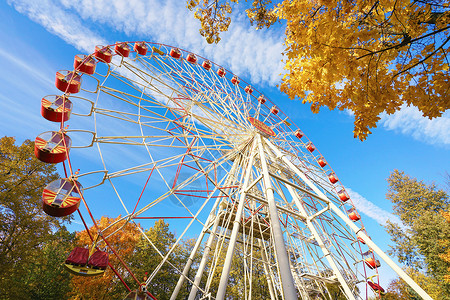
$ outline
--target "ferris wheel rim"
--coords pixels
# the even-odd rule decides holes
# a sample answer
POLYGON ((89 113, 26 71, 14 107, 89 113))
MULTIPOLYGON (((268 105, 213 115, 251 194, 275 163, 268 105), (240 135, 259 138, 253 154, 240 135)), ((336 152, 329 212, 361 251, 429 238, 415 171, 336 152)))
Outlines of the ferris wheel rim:
MULTIPOLYGON (((270 102, 277 110, 276 116, 277 116, 279 121, 282 122, 284 121, 290 123, 292 124, 287 127, 291 127, 293 124, 297 130, 301 130, 289 119, 290 118, 269 100, 271 99, 266 98, 266 101, 270 102), (283 115, 286 117, 284 120, 279 116, 283 115)), ((247 114, 247 118, 245 118, 243 122, 248 127, 242 126, 243 130, 245 129, 254 131, 255 129, 261 133, 268 133, 263 130, 261 132, 260 128, 256 128, 256 127, 248 118, 252 118, 254 117, 247 114), (250 124, 251 126, 248 125, 250 124)), ((67 161, 69 169, 70 177, 67 172, 65 177, 72 178, 76 178, 77 176, 76 172, 73 172, 69 153, 67 153, 67 161)), ((162 47, 165 47, 169 49, 178 48, 163 44, 158 43, 146 42, 145 41, 146 45, 151 45, 149 46, 154 47, 155 45, 160 47, 159 50, 162 47)), ((273 140, 281 139, 285 138, 288 135, 284 136, 282 135, 279 139, 278 134, 281 132, 280 129, 274 128, 269 127, 272 131, 274 134, 273 138, 275 139, 273 140), (274 129, 278 130, 277 131, 277 134, 275 134, 274 129)), ((123 43, 116 43, 106 46, 105 46, 101 49, 108 49, 123 43)), ((90 59, 94 57, 95 52, 85 57, 85 60, 90 59)), ((253 95, 255 94, 250 93, 250 99, 256 101, 257 97, 253 95)), ((181 49, 179 49, 182 53, 187 54, 192 54, 191 52, 181 49)), ((63 130, 65 121, 63 118, 61 122, 61 130, 63 130)), ((102 157, 103 167, 104 165, 105 172, 108 172, 106 165, 102 157)), ((239 85, 239 83, 238 82, 237 87, 239 91, 244 90, 244 88, 239 85)), ((228 71, 223 68, 226 72, 227 71, 228 77, 229 77, 234 74, 228 71)), ((99 151, 101 156, 100 144, 101 143, 96 143, 99 151)), ((266 97, 264 95, 255 89, 254 91, 260 95, 264 97, 266 97)), ((222 68, 222 67, 217 64, 210 62, 211 63, 216 67, 221 68, 222 68)), ((210 130, 211 130, 216 127, 211 127, 205 126, 210 130)), ((292 137, 294 134, 294 130, 291 130, 290 134, 291 134, 292 137)), ((96 117, 96 113, 94 110, 93 116, 94 114, 94 120, 96 117)), ((166 51, 166 56, 169 56, 169 51, 166 51)), ((207 60, 201 56, 196 56, 205 60, 207 60)), ((73 72, 74 72, 74 75, 77 71, 76 67, 73 72)), ((142 131, 142 124, 140 123, 141 133, 142 131)), ((116 56, 120 54, 115 53, 117 54, 113 54, 113 56, 116 56)), ((95 126, 97 126, 97 121, 95 121, 95 126)), ((97 128, 95 128, 95 133, 97 133, 97 128)), ((243 136, 248 136, 248 134, 243 134, 243 136)), ((306 145, 306 143, 302 141, 303 145, 306 145)), ((205 147, 206 151, 210 151, 207 147, 206 149, 205 147)), ((207 71, 211 72, 213 70, 211 69, 207 71)), ((315 150, 320 154, 317 149, 313 149, 315 150)), ((132 43, 130 42, 124 42, 130 44, 132 43)), ((69 90, 69 86, 68 84, 67 90, 69 90)), ((122 61, 125 58, 121 57, 122 61)), ((270 108, 266 105, 267 109, 269 109, 270 108)), ((268 115, 265 120, 267 120, 269 115, 268 115)), ((304 135, 304 133, 302 137, 304 137, 307 139, 304 135)), ((64 163, 64 167, 66 170, 66 167, 64 163)), ((262 103, 263 106, 266 103, 262 103)), ((108 77, 109 75, 109 70, 108 72, 108 77)), ((332 171, 331 167, 329 167, 331 170, 332 171)), ((95 223, 94 219, 92 219, 94 222, 95 223)), ((107 78, 105 78, 106 82, 107 78)), ((93 218, 92 216, 91 214, 91 218, 93 218)), ((250 84, 247 85, 250 86, 250 84)), ((212 126, 211 123, 210 126, 212 126)), ((271 134, 268 135, 271 136, 271 134)), ((147 144, 146 147, 148 147, 147 144)), ((135 60, 137 59, 136 57, 135 60)), ((67 94, 66 92, 65 95, 67 94)), ((98 97, 97 100, 98 102, 98 97)), ((140 105, 139 108, 140 110, 140 105)), ((310 143, 309 139, 308 140, 310 143)), ((225 139, 224 142, 226 141, 225 139)))

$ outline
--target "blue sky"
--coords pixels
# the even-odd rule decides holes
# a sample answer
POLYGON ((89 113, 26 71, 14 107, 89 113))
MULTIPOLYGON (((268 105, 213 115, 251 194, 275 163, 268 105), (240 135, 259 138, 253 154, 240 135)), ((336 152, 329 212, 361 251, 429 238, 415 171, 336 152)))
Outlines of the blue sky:
MULTIPOLYGON (((40 116, 40 99, 46 95, 59 93, 54 86, 55 71, 62 69, 71 69, 74 55, 92 53, 96 44, 111 44, 117 41, 145 40, 176 46, 204 56, 232 71, 262 91, 288 115, 314 143, 337 173, 341 181, 352 193, 353 199, 362 215, 366 227, 373 240, 384 250, 388 249, 389 237, 381 226, 388 219, 394 219, 390 202, 384 198, 388 187, 386 180, 392 170, 399 169, 414 177, 443 186, 445 182, 445 173, 450 170, 450 113, 446 112, 442 117, 431 121, 422 117, 415 108, 405 107, 393 116, 384 116, 365 142, 353 139, 353 119, 350 113, 324 110, 317 114, 312 114, 308 106, 289 99, 276 88, 282 73, 283 28, 279 26, 270 30, 254 30, 241 14, 236 16, 228 32, 222 34, 222 41, 217 45, 207 45, 198 33, 199 25, 182 0, 156 1, 132 1, 128 4, 121 0, 98 1, 9 0, 0 4, 0 95, 0 135, 15 136, 19 143, 26 139, 33 139, 41 132, 57 128, 56 124, 51 124, 40 116)), ((383 283, 394 275, 385 267, 380 270, 383 283)))

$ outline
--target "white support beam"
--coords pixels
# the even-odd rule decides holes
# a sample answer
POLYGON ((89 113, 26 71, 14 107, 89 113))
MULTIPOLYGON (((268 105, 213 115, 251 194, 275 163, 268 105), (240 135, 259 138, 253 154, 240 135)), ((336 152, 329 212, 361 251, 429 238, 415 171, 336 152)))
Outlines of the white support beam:
POLYGON ((240 228, 240 223, 242 216, 244 208, 247 187, 248 187, 252 172, 254 159, 255 155, 256 145, 256 138, 252 144, 250 148, 250 156, 247 162, 247 166, 245 172, 245 177, 240 196, 235 218, 233 223, 233 227, 226 255, 222 272, 218 289, 216 297, 216 300, 221 300, 225 299, 225 295, 228 282, 229 275, 231 267, 231 263, 237 238, 238 233, 240 228))
POLYGON ((269 173, 262 139, 260 135, 257 135, 258 146, 259 150, 259 155, 264 183, 265 193, 268 204, 270 223, 274 242, 275 250, 283 295, 283 299, 288 300, 293 300, 298 298, 290 266, 289 257, 285 247, 285 243, 280 223, 277 209, 274 196, 274 190, 271 183, 271 179, 269 173))
POLYGON ((398 275, 401 278, 416 292, 424 299, 429 300, 434 300, 413 280, 390 258, 361 230, 363 228, 360 228, 349 219, 347 215, 343 212, 331 201, 327 198, 325 194, 316 187, 303 173, 300 169, 295 166, 292 162, 288 160, 278 148, 269 141, 266 142, 280 160, 281 158, 304 182, 317 194, 315 198, 319 198, 323 201, 329 203, 331 209, 355 232, 357 236, 362 238, 371 249, 395 271, 398 275))

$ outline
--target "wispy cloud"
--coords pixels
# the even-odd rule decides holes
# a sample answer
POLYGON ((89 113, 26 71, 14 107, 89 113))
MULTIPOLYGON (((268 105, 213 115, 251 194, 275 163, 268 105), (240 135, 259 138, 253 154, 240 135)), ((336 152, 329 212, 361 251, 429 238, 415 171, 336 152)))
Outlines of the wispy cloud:
POLYGON ((87 52, 92 52, 95 45, 107 43, 106 41, 97 34, 85 26, 83 24, 82 20, 76 15, 65 9, 58 3, 56 1, 48 0, 35 1, 31 0, 8 0, 8 3, 14 7, 19 12, 26 15, 32 20, 38 23, 48 30, 49 32, 58 36, 68 43, 74 46, 78 49, 87 52))
POLYGON ((439 144, 450 145, 450 111, 445 112, 442 117, 436 118, 431 120, 422 116, 422 113, 415 107, 409 107, 404 105, 401 110, 392 115, 383 115, 380 121, 381 125, 388 130, 393 130, 406 135, 410 135, 415 139, 432 144, 439 144))
POLYGON ((99 1, 95 0, 84 0, 75 2, 66 0, 60 2, 49 0, 45 0, 37 2, 32 0, 8 0, 16 9, 75 47, 85 52, 92 52, 95 45, 108 43, 97 32, 85 24, 93 24, 98 28, 105 26, 131 36, 138 36, 145 40, 151 39, 155 42, 171 44, 198 53, 230 69, 235 73, 257 84, 266 83, 273 85, 280 81, 280 74, 282 70, 283 31, 257 31, 244 23, 245 18, 237 17, 232 24, 227 32, 223 33, 221 42, 217 45, 208 45, 199 33, 199 22, 194 18, 193 14, 186 9, 184 1, 180 0, 157 1, 139 0, 127 2, 120 0, 99 1))
POLYGON ((362 196, 358 193, 346 187, 346 190, 349 194, 352 200, 358 211, 366 215, 374 220, 380 224, 384 226, 388 220, 393 223, 397 223, 398 225, 402 226, 402 222, 398 217, 387 211, 377 206, 362 196))

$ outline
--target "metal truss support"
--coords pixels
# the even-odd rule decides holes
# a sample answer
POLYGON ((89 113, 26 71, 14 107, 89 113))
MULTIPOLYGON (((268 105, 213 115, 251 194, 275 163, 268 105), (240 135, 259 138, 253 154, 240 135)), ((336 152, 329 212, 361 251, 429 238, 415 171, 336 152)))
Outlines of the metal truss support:
POLYGON ((247 166, 244 174, 245 178, 241 189, 239 201, 235 217, 233 224, 233 227, 226 255, 218 289, 216 297, 217 300, 224 300, 228 281, 228 279, 231 267, 231 263, 237 238, 238 233, 240 228, 240 224, 244 208, 244 205, 250 178, 251 178, 256 147, 256 139, 254 139, 251 146, 249 153, 249 159, 247 162, 247 166))
POLYGON ((259 154, 263 178, 266 197, 268 204, 269 215, 271 228, 274 241, 275 252, 280 275, 281 286, 283 293, 283 298, 286 300, 296 299, 298 298, 290 266, 289 258, 285 247, 285 243, 275 202, 274 193, 269 173, 262 139, 260 135, 257 135, 259 154))
POLYGON ((424 299, 429 300, 434 300, 413 280, 391 259, 363 232, 362 228, 360 228, 349 219, 347 215, 343 212, 330 200, 326 196, 326 195, 313 184, 300 169, 287 159, 279 149, 268 140, 267 143, 274 153, 285 163, 316 193, 315 197, 321 200, 329 205, 331 210, 338 216, 354 231, 357 236, 362 238, 367 245, 397 273, 399 277, 403 279, 408 285, 424 299))

